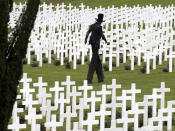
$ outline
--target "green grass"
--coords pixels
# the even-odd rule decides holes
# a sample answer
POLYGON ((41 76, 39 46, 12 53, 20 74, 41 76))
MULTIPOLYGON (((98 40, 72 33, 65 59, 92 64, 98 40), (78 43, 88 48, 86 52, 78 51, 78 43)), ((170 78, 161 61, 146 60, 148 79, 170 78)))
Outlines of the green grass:
MULTIPOLYGON (((136 95, 136 101, 142 101, 143 99, 143 95, 151 95, 152 93, 152 89, 155 88, 160 88, 160 82, 165 82, 166 88, 170 88, 171 92, 170 93, 166 93, 166 101, 175 99, 175 80, 174 82, 175 74, 175 70, 174 68, 172 73, 168 73, 162 72, 162 68, 167 67, 167 62, 163 62, 163 64, 158 66, 156 70, 151 70, 151 74, 147 75, 148 74, 142 74, 140 71, 141 66, 135 66, 135 70, 134 71, 128 70, 124 70, 124 65, 129 65, 129 61, 128 60, 126 64, 120 64, 120 67, 113 67, 113 71, 111 72, 104 72, 105 80, 103 83, 98 83, 96 74, 94 74, 94 77, 92 85, 94 90, 96 91, 101 90, 102 84, 107 84, 107 85, 111 84, 113 78, 117 80, 117 84, 121 84, 122 88, 123 89, 117 89, 117 96, 121 96, 121 90, 126 89, 130 89, 131 87, 131 83, 136 83, 136 88, 141 90, 142 93, 136 95)), ((47 88, 47 92, 49 92, 49 87, 53 87, 54 86, 54 82, 57 81, 61 82, 66 80, 66 76, 69 75, 71 76, 71 81, 76 81, 76 86, 82 86, 83 84, 83 80, 85 80, 87 75, 88 69, 88 62, 86 62, 85 65, 77 65, 77 69, 76 70, 70 69, 65 69, 65 65, 63 66, 55 66, 52 64, 43 64, 43 68, 36 67, 32 67, 29 65, 24 65, 22 70, 26 73, 28 73, 28 77, 32 78, 32 83, 34 83, 38 81, 39 76, 43 77, 43 82, 47 82, 48 84, 47 88)), ((44 123, 46 118, 42 118, 44 119, 38 121, 38 123, 44 123)), ((65 130, 65 124, 64 122, 64 126, 59 128, 60 131, 65 130)), ((98 102, 97 104, 96 102, 96 107, 100 107, 100 102, 98 102)), ((55 112, 51 112, 58 115, 59 117, 59 112, 57 111, 55 112)), ((99 127, 98 126, 94 126, 94 130, 95 130, 99 127)), ((109 100, 111 96, 107 96, 107 100, 109 100)), ((77 121, 77 118, 75 118, 71 121, 77 121)), ((28 126, 27 131, 31 130, 30 129, 30 126, 28 126)), ((127 103, 127 106, 130 106, 130 103, 127 103)), ((52 98, 52 102, 54 98, 54 96, 53 95, 52 98)), ((38 108, 41 106, 39 105, 36 107, 38 108)), ((33 84, 30 84, 32 88, 33 84)), ((36 98, 35 94, 34 96, 35 100, 36 98)), ((87 95, 90 96, 90 93, 87 95)), ((143 67, 144 63, 142 63, 143 67)), ((159 103, 158 106, 160 106, 159 103)), ((174 125, 173 128, 174 130, 174 125)))
MULTIPOLYGON (((135 66, 135 70, 133 71, 129 70, 124 70, 124 65, 127 65, 125 64, 120 64, 120 67, 113 67, 113 71, 111 72, 104 72, 105 79, 104 83, 99 83, 98 82, 96 73, 94 73, 93 83, 92 85, 94 86, 94 90, 101 90, 101 88, 102 84, 107 84, 107 85, 111 84, 113 78, 117 80, 117 83, 122 85, 122 89, 130 89, 131 87, 131 83, 136 83, 136 88, 142 90, 142 94, 138 95, 137 100, 142 100, 143 94, 151 94, 152 92, 152 88, 159 88, 160 86, 160 82, 165 82, 167 88, 171 88, 171 92, 166 95, 167 100, 175 99, 174 92, 175 94, 175 80, 174 82, 175 74, 175 70, 174 68, 172 73, 162 72, 163 67, 167 67, 167 63, 165 62, 161 65, 157 66, 157 70, 151 70, 151 72, 148 76, 148 74, 142 74, 140 71, 141 66, 135 66)), ((85 65, 77 65, 77 69, 76 70, 70 69, 65 69, 65 66, 55 66, 52 64, 43 64, 42 68, 37 67, 37 68, 32 67, 29 65, 25 65, 23 69, 24 72, 28 73, 28 77, 31 77, 33 80, 33 82, 37 82, 37 78, 41 76, 43 77, 43 81, 48 82, 49 87, 53 87, 55 81, 65 81, 67 75, 70 75, 72 81, 76 81, 76 85, 78 86, 83 85, 83 80, 85 80, 87 76, 88 69, 88 65, 86 62, 85 65)))
MULTIPOLYGON (((41 0, 41 3, 44 2, 48 4, 53 3, 55 5, 63 3, 63 2, 68 5, 70 3, 75 6, 79 7, 80 4, 83 3, 87 6, 92 7, 90 8, 99 7, 101 5, 103 7, 107 8, 109 6, 115 5, 113 6, 118 7, 127 5, 128 6, 133 6, 139 4, 141 6, 143 6, 151 4, 155 6, 156 5, 160 5, 165 6, 173 4, 175 4, 175 1, 173 0, 41 0)), ((27 0, 14 0, 14 2, 18 2, 16 3, 22 2, 22 3, 26 1, 27 0)))
MULTIPOLYGON (((117 79, 117 84, 121 84, 122 88, 117 90, 117 95, 120 96, 121 94, 121 90, 124 89, 130 89, 131 87, 131 83, 136 83, 136 87, 137 89, 141 89, 142 93, 141 94, 137 94, 136 99, 136 101, 142 101, 143 99, 143 95, 151 95, 152 93, 152 88, 159 88, 160 86, 160 82, 165 82, 166 87, 171 89, 171 93, 166 93, 166 101, 175 99, 175 80, 174 82, 175 74, 175 70, 174 68, 172 73, 168 73, 162 72, 162 69, 168 65, 164 61, 163 65, 157 66, 157 70, 151 70, 151 74, 148 75, 140 73, 140 67, 136 66, 134 71, 128 71, 124 70, 124 65, 127 65, 125 64, 121 64, 119 68, 113 67, 113 72, 104 72, 105 79, 104 83, 100 83, 100 85, 97 81, 97 77, 95 73, 94 75, 93 84, 94 90, 101 90, 101 88, 102 84, 111 84, 113 78, 117 79)), ((32 67, 29 65, 24 65, 23 70, 24 72, 28 73, 28 77, 32 78, 33 82, 37 82, 38 77, 41 76, 43 77, 43 81, 48 83, 47 92, 49 89, 49 87, 53 87, 55 81, 65 81, 67 75, 70 75, 72 81, 76 81, 76 86, 80 86, 83 85, 83 80, 85 80, 87 75, 88 68, 88 64, 87 63, 84 65, 77 65, 77 69, 75 70, 69 69, 65 69, 65 66, 54 66, 52 63, 51 65, 47 64, 43 64, 43 68, 36 68, 32 67)), ((92 8, 101 6, 107 8, 110 6, 110 8, 113 4, 115 7, 119 7, 127 5, 132 7, 135 5, 139 4, 140 6, 144 6, 152 4, 153 6, 157 5, 166 6, 173 4, 175 4, 175 0, 41 0, 41 2, 44 2, 48 4, 53 3, 53 5, 62 4, 63 2, 67 5, 70 3, 78 8, 81 3, 83 3, 92 8)), ((23 3, 27 0, 14 0, 14 2, 18 3, 21 2, 23 3)), ((61 128, 59 128, 59 131, 61 131, 65 130, 65 125, 61 128)), ((45 122, 45 119, 41 119, 36 123, 45 122)), ((27 131, 30 131, 30 126, 28 126, 27 131)), ((175 130, 175 128, 173 125, 173 130, 175 130)), ((97 103, 98 107, 100 103, 97 103)), ((109 101, 109 96, 107 98, 109 101)), ((39 108, 39 106, 36 107, 39 108)), ((36 97, 35 95, 34 98, 36 97)), ((53 102, 53 97, 52 100, 53 102)))

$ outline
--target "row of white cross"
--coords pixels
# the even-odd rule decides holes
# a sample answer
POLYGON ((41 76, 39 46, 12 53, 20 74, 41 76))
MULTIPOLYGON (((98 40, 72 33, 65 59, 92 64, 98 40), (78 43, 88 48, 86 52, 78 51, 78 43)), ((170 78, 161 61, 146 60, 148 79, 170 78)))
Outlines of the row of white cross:
MULTIPOLYGON (((153 69, 156 69, 156 60, 158 64, 162 64, 162 60, 169 61, 169 72, 173 72, 172 71, 173 60, 175 57, 174 45, 175 41, 173 37, 175 33, 174 31, 175 17, 175 9, 174 4, 164 8, 160 6, 155 6, 150 5, 145 7, 135 6, 131 8, 126 6, 118 8, 114 7, 114 6, 106 8, 101 7, 93 9, 81 4, 79 9, 75 7, 70 4, 67 6, 63 4, 55 6, 51 4, 50 5, 42 4, 38 13, 34 28, 31 35, 27 53, 27 63, 30 64, 31 62, 31 51, 34 51, 40 66, 41 67, 43 63, 42 60, 42 54, 45 54, 48 59, 48 63, 51 63, 51 54, 52 50, 56 56, 56 59, 60 60, 62 66, 64 63, 64 58, 68 57, 69 61, 73 61, 73 69, 77 69, 76 62, 77 64, 77 59, 81 59, 81 64, 85 64, 85 56, 88 56, 91 60, 92 53, 90 45, 85 45, 84 42, 85 36, 89 25, 95 22, 98 13, 104 13, 105 17, 104 16, 105 21, 103 24, 104 33, 107 37, 108 42, 110 42, 110 45, 107 45, 103 42, 101 42, 101 46, 100 53, 102 56, 102 62, 105 63, 107 58, 109 58, 109 71, 112 71, 112 62, 115 61, 117 67, 121 66, 120 65, 120 58, 122 54, 124 64, 128 55, 131 65, 131 70, 134 70, 134 61, 137 60, 139 67, 143 61, 145 62, 147 67, 146 72, 148 75, 150 72, 150 61, 153 61, 153 69)), ((17 19, 22 9, 23 5, 15 5, 11 14, 9 26, 14 27, 17 19)))
POLYGON ((85 79, 83 86, 76 86, 75 81, 71 81, 70 76, 67 77, 65 82, 60 82, 56 81, 54 87, 48 86, 47 82, 43 82, 42 77, 38 77, 38 82, 32 84, 32 78, 28 78, 25 72, 21 81, 21 87, 19 87, 20 95, 18 95, 17 100, 22 100, 22 104, 26 108, 18 108, 17 105, 18 101, 14 105, 13 113, 12 118, 12 123, 8 125, 8 129, 12 129, 14 131, 19 131, 19 129, 26 129, 27 125, 31 125, 31 131, 40 131, 40 124, 36 121, 44 119, 45 121, 44 125, 48 131, 49 130, 56 131, 56 128, 62 127, 65 121, 65 131, 92 131, 94 125, 98 125, 100 131, 115 131, 113 130, 122 131, 128 131, 128 124, 133 123, 134 127, 134 131, 148 131, 158 130, 163 131, 163 122, 167 121, 167 130, 172 131, 172 125, 173 113, 175 113, 175 100, 169 101, 165 107, 165 93, 170 92, 170 88, 165 88, 165 83, 161 82, 161 88, 154 88, 152 95, 144 95, 144 98, 142 102, 136 102, 136 94, 142 93, 140 89, 136 89, 136 86, 133 82, 131 85, 131 89, 126 90, 122 90, 121 96, 118 96, 117 93, 120 89, 121 85, 116 83, 116 79, 113 79, 111 85, 102 85, 102 89, 98 91, 94 91, 93 86, 89 86, 85 79), (19 118, 18 113, 22 113, 25 117, 26 123, 22 124, 19 122, 19 118), (143 126, 139 128, 139 115, 143 115, 143 126), (110 127, 105 127, 105 123, 107 122, 106 116, 110 117, 110 127), (148 107, 152 107, 152 117, 148 118, 148 107), (121 111, 121 118, 116 118, 116 111, 121 111), (131 101, 131 109, 127 110, 127 102, 131 101), (41 112, 40 114, 36 113, 36 106, 41 112), (84 117, 86 110, 87 112, 87 118, 84 117), (157 106, 159 100, 161 105, 157 106), (111 99, 107 103, 107 98, 111 99), (115 125, 122 124, 120 127, 115 125), (157 125, 153 124, 157 121, 157 125), (96 108, 98 104, 99 108, 96 108), (99 119, 96 119, 98 115, 99 119), (53 112, 58 112, 56 114, 53 112))

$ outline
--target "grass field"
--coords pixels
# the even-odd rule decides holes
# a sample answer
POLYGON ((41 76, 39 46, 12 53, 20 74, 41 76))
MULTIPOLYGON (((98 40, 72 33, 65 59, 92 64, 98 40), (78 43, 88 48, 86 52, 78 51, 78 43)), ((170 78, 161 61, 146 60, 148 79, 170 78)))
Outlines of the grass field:
MULTIPOLYGON (((73 5, 78 7, 81 3, 83 3, 87 6, 90 6, 91 8, 98 7, 101 5, 103 7, 107 8, 109 6, 115 5, 115 7, 125 6, 125 5, 129 6, 133 6, 139 4, 140 6, 144 6, 149 5, 151 4, 155 6, 156 5, 169 6, 167 5, 175 4, 175 1, 173 0, 41 0, 41 3, 44 2, 48 4, 53 3, 55 5, 63 3, 63 2, 68 5, 70 2, 73 5)), ((21 2, 22 2, 22 3, 26 1, 27 0, 15 0, 13 1, 17 3, 21 2)))
MULTIPOLYGON (((162 68, 167 67, 167 62, 165 62, 161 65, 157 66, 157 70, 151 70, 151 74, 147 75, 140 72, 141 67, 135 66, 135 70, 133 71, 123 69, 126 64, 121 64, 120 67, 113 67, 113 71, 111 72, 104 72, 105 80, 103 83, 99 83, 97 81, 97 77, 95 73, 94 75, 93 84, 94 90, 101 90, 101 88, 102 84, 107 84, 111 84, 113 78, 117 79, 117 84, 121 84, 123 90, 124 89, 130 89, 131 87, 131 83, 136 83, 136 88, 142 90, 142 93, 137 95, 136 101, 142 101, 143 99, 143 95, 151 95, 152 93, 152 89, 155 88, 160 88, 160 82, 165 82, 166 88, 170 88, 171 92, 170 93, 166 93, 166 101, 175 99, 175 70, 174 68, 172 73, 162 72, 162 68)), ((35 68, 30 66, 31 65, 24 65, 23 70, 26 73, 28 73, 28 77, 32 78, 33 82, 37 82, 37 77, 42 76, 44 82, 48 82, 48 87, 53 87, 55 81, 65 81, 67 75, 70 75, 72 81, 76 81, 76 86, 80 86, 83 85, 83 80, 85 80, 87 75, 88 67, 88 63, 85 63, 85 65, 77 65, 77 69, 76 70, 70 69, 65 69, 65 66, 55 66, 52 64, 44 64, 42 68, 36 67, 35 68)), ((60 4, 63 2, 68 5, 70 3, 75 6, 79 7, 80 4, 83 3, 87 6, 89 6, 92 8, 101 6, 106 8, 109 6, 115 5, 115 7, 120 7, 125 5, 129 6, 133 6, 138 4, 141 6, 151 5, 149 4, 156 5, 167 6, 173 4, 175 4, 175 0, 42 0, 40 1, 45 2, 48 4, 52 3, 55 5, 60 4)), ((18 3, 21 2, 23 3, 27 0, 14 0, 14 2, 18 3)), ((121 95, 121 89, 119 89, 117 93, 117 95, 121 95)), ((59 130, 60 131, 64 131, 65 129, 65 125, 64 127, 59 130)), ((30 131, 30 127, 28 127, 26 131, 30 131)), ((45 122, 44 118, 42 121, 45 122)))
MULTIPOLYGON (((166 88, 170 88, 171 92, 170 93, 166 93, 166 101, 175 99, 175 80, 174 82, 175 74, 175 70, 174 68, 172 73, 164 72, 161 70, 165 67, 167 67, 167 62, 165 62, 161 65, 157 66, 157 70, 151 70, 151 74, 147 75, 140 72, 140 70, 141 66, 135 66, 135 70, 133 71, 123 69, 125 65, 129 65, 129 61, 128 60, 126 64, 122 63, 119 67, 113 67, 113 71, 111 72, 105 71, 104 73, 105 77, 105 81, 104 82, 99 84, 97 81, 97 77, 95 73, 92 85, 96 91, 101 89, 102 84, 107 84, 107 85, 111 84, 113 78, 117 80, 117 84, 121 84, 122 88, 117 90, 117 96, 121 96, 121 90, 124 89, 130 89, 131 87, 131 83, 136 83, 136 87, 137 89, 141 89, 142 93, 137 95, 136 96, 136 102, 140 101, 140 103, 143 99, 143 95, 151 95, 152 93, 152 89, 155 88, 159 88, 160 86, 160 82, 165 82, 166 88)), ((32 67, 29 65, 25 65, 23 69, 25 71, 24 72, 28 73, 28 77, 32 78, 33 82, 37 82, 39 76, 43 76, 43 82, 48 82, 48 85, 47 90, 48 92, 49 87, 53 87, 55 81, 60 81, 58 82, 64 81, 66 80, 66 76, 69 75, 71 76, 71 81, 76 81, 76 86, 80 86, 83 85, 83 80, 87 79, 86 78, 87 73, 88 69, 88 62, 86 62, 85 65, 77 65, 77 69, 76 70, 70 69, 66 69, 65 66, 56 66, 52 64, 43 64, 43 68, 36 67, 32 67)), ((64 131, 65 129, 65 124, 63 127, 59 128, 58 127, 58 131, 64 131)), ((96 102, 96 107, 100 107, 100 102, 99 101, 97 104, 96 102)), ((94 131, 98 130, 98 126, 94 126, 94 131)), ((38 122, 43 123, 45 122, 45 118, 38 122)), ((30 131, 30 126, 28 126, 27 131, 30 131)), ((130 103, 127 103, 127 106, 130 107, 130 103)), ((110 100, 108 95, 107 100, 107 101, 110 100)), ((73 121, 77 121, 77 119, 73 119, 73 121)), ((106 117, 108 118, 110 123, 110 119, 111 118, 106 117)), ((175 129, 174 125, 172 129, 175 129)), ((159 104, 156 106, 160 106, 159 104)), ((41 106, 37 106, 38 108, 41 106)), ((59 112, 55 112, 56 114, 59 112)), ((143 62, 142 65, 144 64, 143 62)), ((53 102, 53 97, 52 100, 53 102)))
MULTIPOLYGON (((94 76, 92 85, 94 86, 94 90, 101 90, 101 88, 102 84, 107 84, 107 85, 111 84, 112 80, 112 79, 116 79, 118 84, 122 84, 122 89, 130 89, 131 87, 131 83, 136 83, 136 88, 140 89, 142 90, 142 94, 138 95, 137 100, 142 100, 143 94, 151 94, 152 92, 152 88, 159 88, 160 86, 160 82, 165 82, 167 88, 171 88, 171 92, 166 95, 167 100, 175 99, 175 80, 174 82, 175 74, 175 70, 174 68, 172 73, 167 72, 163 72, 162 69, 167 67, 167 62, 163 62, 163 64, 157 66, 157 69, 153 70, 152 69, 150 74, 144 74, 140 72, 140 69, 145 63, 142 62, 142 66, 135 66, 135 70, 133 71, 129 70, 125 70, 124 67, 126 65, 130 65, 129 59, 128 61, 127 59, 127 63, 122 63, 121 62, 120 67, 113 67, 113 71, 112 72, 104 71, 105 81, 102 83, 98 83, 96 72, 95 74, 94 72, 94 76)), ((43 64, 43 68, 37 67, 32 67, 29 65, 24 65, 23 71, 27 73, 29 77, 33 78, 33 82, 37 82, 37 77, 42 76, 44 81, 48 82, 49 87, 53 87, 55 81, 64 81, 66 80, 66 76, 69 75, 71 76, 71 80, 76 81, 76 85, 78 86, 83 85, 83 80, 85 80, 87 76, 88 68, 88 62, 86 62, 85 65, 78 65, 77 63, 77 68, 76 70, 70 69, 66 69, 65 66, 56 66, 53 64, 43 64)), ((108 64, 108 61, 106 61, 106 64, 108 64)))

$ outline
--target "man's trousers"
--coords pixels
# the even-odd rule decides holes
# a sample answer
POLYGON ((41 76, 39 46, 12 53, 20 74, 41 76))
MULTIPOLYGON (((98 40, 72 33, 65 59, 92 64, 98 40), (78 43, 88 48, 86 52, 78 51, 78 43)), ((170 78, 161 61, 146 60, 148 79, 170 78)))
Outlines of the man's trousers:
POLYGON ((98 54, 99 47, 97 46, 98 47, 92 46, 92 52, 93 52, 91 61, 89 67, 87 78, 88 82, 91 83, 92 81, 94 72, 96 71, 97 76, 98 78, 98 82, 102 82, 104 79, 104 74, 103 74, 101 61, 98 54))

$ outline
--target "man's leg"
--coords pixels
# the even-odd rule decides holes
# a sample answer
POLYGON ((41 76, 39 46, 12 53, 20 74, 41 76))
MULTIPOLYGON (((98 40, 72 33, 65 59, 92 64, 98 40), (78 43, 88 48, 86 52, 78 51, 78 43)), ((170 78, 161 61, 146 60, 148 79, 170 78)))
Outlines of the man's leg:
POLYGON ((87 77, 88 83, 92 83, 93 75, 95 71, 95 58, 93 53, 93 55, 89 66, 88 73, 87 77))
POLYGON ((96 71, 98 79, 98 82, 103 82, 104 80, 104 74, 103 74, 101 61, 99 57, 99 56, 98 54, 97 58, 96 71))

